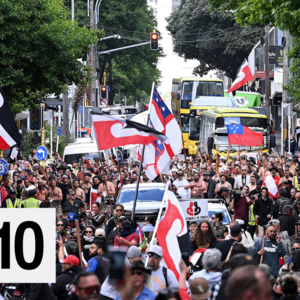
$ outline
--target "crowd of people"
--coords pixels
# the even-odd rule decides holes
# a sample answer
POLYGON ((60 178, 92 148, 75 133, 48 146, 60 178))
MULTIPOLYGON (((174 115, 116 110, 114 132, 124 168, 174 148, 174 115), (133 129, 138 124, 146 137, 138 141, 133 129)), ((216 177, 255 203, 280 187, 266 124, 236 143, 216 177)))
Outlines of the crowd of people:
MULTIPOLYGON (((212 216, 198 222, 194 221, 188 222, 189 236, 188 259, 180 262, 180 279, 165 265, 163 250, 158 244, 153 233, 157 220, 149 215, 141 225, 131 218, 131 211, 125 211, 123 206, 115 202, 123 184, 137 184, 140 162, 119 163, 115 160, 101 161, 83 158, 66 165, 56 152, 47 162, 44 170, 37 159, 35 148, 28 157, 9 162, 9 171, 2 177, 0 189, 1 195, 1 208, 55 208, 56 214, 56 260, 56 284, 24 284, 2 283, 0 291, 4 299, 34 299, 83 300, 87 299, 120 300, 210 299, 214 300, 267 299, 297 299, 300 291, 298 284, 300 277, 300 186, 300 156, 287 153, 282 158, 273 150, 272 154, 258 153, 256 157, 238 153, 232 157, 229 150, 226 156, 209 156, 202 151, 200 146, 197 156, 187 156, 185 162, 176 156, 170 161, 170 173, 157 176, 152 182, 165 182, 179 199, 216 199, 225 206, 230 219, 229 224, 223 224, 224 212, 214 212, 212 216), (125 261, 126 271, 123 282, 113 282, 110 268, 112 253, 110 246, 122 246, 127 251, 125 261)), ((152 183, 143 170, 140 183, 152 183)))

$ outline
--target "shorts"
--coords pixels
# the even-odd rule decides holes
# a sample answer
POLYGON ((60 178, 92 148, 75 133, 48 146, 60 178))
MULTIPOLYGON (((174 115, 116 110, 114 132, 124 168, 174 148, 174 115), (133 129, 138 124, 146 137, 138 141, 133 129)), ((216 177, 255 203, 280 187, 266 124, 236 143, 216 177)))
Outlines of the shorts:
POLYGON ((56 201, 53 201, 52 203, 52 207, 56 209, 56 217, 61 216, 62 214, 62 210, 61 203, 56 201))

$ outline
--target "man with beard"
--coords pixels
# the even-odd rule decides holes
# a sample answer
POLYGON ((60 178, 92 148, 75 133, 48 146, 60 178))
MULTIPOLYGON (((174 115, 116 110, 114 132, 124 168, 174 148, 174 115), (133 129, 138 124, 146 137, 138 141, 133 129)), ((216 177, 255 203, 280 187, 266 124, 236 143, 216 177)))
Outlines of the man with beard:
POLYGON ((99 177, 95 175, 92 181, 93 182, 92 186, 89 182, 89 187, 88 191, 86 195, 86 201, 85 201, 89 206, 91 201, 93 203, 97 200, 98 194, 98 190, 100 183, 99 177))
POLYGON ((177 179, 173 181, 173 185, 177 187, 178 194, 184 199, 189 199, 190 197, 190 191, 189 189, 187 190, 184 188, 190 183, 184 178, 184 174, 182 170, 179 170, 177 174, 177 179))
POLYGON ((249 188, 250 193, 251 191, 256 189, 256 179, 254 175, 251 175, 250 178, 250 184, 248 186, 249 188))
POLYGON ((226 181, 230 183, 233 188, 234 186, 235 180, 232 176, 231 178, 231 174, 230 169, 225 169, 225 171, 226 181))
POLYGON ((236 189, 241 189, 245 186, 250 184, 250 176, 247 175, 248 170, 248 166, 243 166, 241 172, 243 173, 240 175, 236 176, 234 187, 236 189))
POLYGON ((202 179, 201 181, 200 176, 198 172, 197 173, 195 172, 193 176, 193 181, 184 187, 186 190, 189 189, 191 189, 191 198, 200 199, 198 198, 203 198, 204 193, 207 188, 206 184, 202 179))
POLYGON ((262 182, 261 180, 257 180, 256 182, 256 186, 254 190, 252 190, 249 192, 249 196, 256 196, 257 198, 257 199, 261 197, 261 192, 262 182))
MULTIPOLYGON (((270 198, 275 199, 279 198, 278 189, 278 185, 281 177, 277 176, 278 170, 276 167, 272 167, 268 170, 271 172, 271 175, 266 176, 265 181, 264 179, 264 184, 266 187, 270 187, 270 189, 274 190, 274 194, 276 192, 276 193, 274 196, 270 191, 272 190, 268 190, 269 196, 270 198), (275 186, 276 184, 276 188, 275 190, 275 186), (275 191, 277 190, 277 192, 275 191)), ((290 197, 289 195, 288 198, 290 197)))
POLYGON ((287 198, 290 199, 291 197, 291 189, 293 188, 292 183, 292 181, 291 180, 287 180, 285 181, 284 182, 284 186, 286 190, 287 194, 287 198))
POLYGON ((215 236, 212 228, 209 221, 205 220, 201 220, 198 224, 197 228, 192 239, 190 251, 191 256, 197 249, 202 248, 214 248, 217 244, 217 240, 215 236))
POLYGON ((35 197, 36 199, 44 202, 48 201, 49 193, 47 189, 45 187, 44 181, 40 179, 38 182, 38 186, 36 190, 36 194, 35 197))
POLYGON ((232 187, 230 183, 226 181, 226 177, 225 175, 221 175, 219 176, 220 180, 220 181, 221 182, 216 185, 215 194, 219 195, 220 193, 220 189, 223 187, 225 187, 230 190, 232 189, 232 187))
POLYGON ((124 213, 124 209, 123 205, 118 204, 115 209, 114 214, 114 216, 109 219, 107 223, 106 230, 106 237, 108 237, 109 233, 116 227, 115 222, 117 221, 113 218, 119 219, 124 213))
POLYGON ((61 189, 56 186, 56 182, 53 177, 52 181, 51 179, 50 181, 49 198, 48 198, 53 208, 56 208, 56 216, 58 216, 62 215, 62 209, 61 202, 63 198, 62 192, 61 189))
MULTIPOLYGON (((279 188, 282 187, 282 186, 286 180, 291 180, 294 187, 295 183, 294 181, 295 177, 294 178, 290 177, 290 173, 289 169, 285 169, 284 171, 284 175, 280 180, 278 186, 279 188)), ((299 176, 300 178, 300 173, 299 176)))
POLYGON ((210 179, 211 174, 210 171, 204 171, 203 174, 203 180, 206 184, 207 185, 207 189, 204 193, 204 197, 205 199, 209 199, 214 198, 215 194, 214 193, 216 185, 216 181, 211 178, 210 179))
POLYGON ((105 238, 101 238, 103 239, 94 239, 94 240, 90 247, 89 252, 90 257, 92 257, 88 262, 86 271, 94 273, 98 278, 100 282, 101 286, 109 273, 110 264, 109 260, 106 255, 105 238))
POLYGON ((271 218, 274 212, 274 207, 272 199, 268 196, 268 190, 265 186, 262 189, 262 197, 258 199, 255 203, 253 210, 255 217, 258 221, 258 225, 259 237, 261 238, 263 237, 265 228, 268 222, 271 218))
POLYGON ((166 288, 166 287, 171 288, 178 288, 178 283, 176 278, 175 275, 172 270, 168 269, 167 268, 160 265, 161 260, 162 262, 163 254, 163 250, 160 246, 156 245, 152 245, 154 246, 151 246, 148 252, 148 258, 149 256, 148 264, 149 268, 152 272, 151 273, 151 290, 156 293, 158 294, 160 290, 166 288))
POLYGON ((82 188, 80 188, 80 185, 78 180, 77 179, 73 181, 73 186, 76 193, 76 197, 80 199, 84 202, 85 202, 85 194, 82 188))
POLYGON ((107 180, 107 175, 108 174, 104 173, 101 175, 102 183, 99 185, 97 193, 98 196, 102 195, 105 199, 105 196, 111 196, 115 195, 115 187, 113 183, 108 181, 107 180))
POLYGON ((271 274, 275 277, 277 277, 279 272, 280 266, 279 261, 279 257, 284 257, 285 253, 285 249, 281 241, 280 242, 280 237, 277 233, 277 231, 274 225, 269 225, 266 232, 268 236, 257 240, 254 245, 253 249, 257 252, 257 254, 261 256, 263 255, 263 259, 262 264, 266 264, 270 267, 271 271, 271 274), (265 240, 264 244, 264 248, 263 245, 263 240, 265 240))
POLYGON ((61 189, 63 198, 61 202, 62 207, 67 199, 68 192, 71 188, 72 190, 72 186, 69 182, 68 176, 64 174, 63 176, 62 174, 62 181, 60 185, 58 187, 61 189))
POLYGON ((51 289, 53 293, 57 300, 63 300, 67 299, 69 290, 70 290, 72 286, 73 280, 76 274, 82 270, 79 266, 79 260, 76 256, 72 255, 70 255, 66 258, 65 258, 62 264, 62 273, 64 274, 59 275, 56 279, 56 283, 52 283, 51 285, 51 289))
POLYGON ((217 244, 216 248, 220 250, 222 254, 221 261, 225 261, 232 246, 235 242, 241 242, 242 238, 242 228, 238 225, 234 225, 230 228, 230 232, 231 238, 227 240, 221 242, 217 244))

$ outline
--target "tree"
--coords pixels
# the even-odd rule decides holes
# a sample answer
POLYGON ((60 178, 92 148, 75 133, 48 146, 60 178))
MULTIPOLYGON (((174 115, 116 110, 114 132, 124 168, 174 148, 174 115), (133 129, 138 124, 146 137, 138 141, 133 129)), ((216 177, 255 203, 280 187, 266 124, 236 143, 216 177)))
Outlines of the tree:
POLYGON ((78 22, 71 22, 68 11, 64 6, 63 0, 11 0, 2 2, 0 6, 0 78, 0 83, 15 114, 30 107, 34 107, 46 99, 49 94, 59 95, 66 90, 66 85, 81 83, 85 85, 86 67, 78 59, 87 51, 89 45, 96 42, 97 36, 96 32, 78 26, 78 22))
POLYGON ((207 0, 183 0, 168 19, 168 29, 171 33, 174 40, 174 51, 186 59, 195 59, 199 61, 199 65, 194 70, 194 75, 204 75, 210 70, 219 69, 225 71, 227 76, 234 79, 238 69, 257 41, 259 36, 260 28, 255 25, 243 27, 236 23, 235 17, 233 12, 224 12, 220 9, 212 9, 207 0))
MULTIPOLYGON (((150 33, 158 26, 152 11, 148 8, 146 0, 128 0, 124 1, 114 0, 102 1, 100 8, 99 15, 98 29, 103 29, 106 37, 116 34, 120 35, 123 39, 110 39, 98 43, 98 52, 140 43, 145 42, 150 40, 150 33)), ((107 84, 111 85, 109 81, 109 56, 111 56, 112 62, 113 84, 113 98, 120 88, 122 93, 127 96, 132 95, 136 100, 140 99, 139 95, 144 92, 150 94, 153 80, 156 84, 159 82, 160 72, 157 68, 158 59, 162 56, 162 48, 158 51, 151 51, 149 45, 134 48, 105 54, 99 56, 99 63, 101 70, 100 82, 103 82, 103 72, 105 71, 107 75, 106 80, 107 84)), ((75 17, 81 25, 87 24, 89 21, 86 16, 87 9, 86 4, 86 0, 75 0, 75 17)), ((70 5, 70 0, 66 0, 66 5, 70 5)))
POLYGON ((234 10, 237 21, 243 26, 258 23, 263 24, 261 25, 270 24, 276 26, 282 30, 287 30, 295 38, 293 41, 293 49, 288 53, 289 58, 293 59, 292 65, 290 66, 290 70, 294 76, 290 80, 288 85, 283 88, 288 90, 294 103, 300 102, 300 1, 280 0, 254 0, 250 1, 244 0, 229 0, 225 1, 221 0, 209 0, 213 7, 220 7, 224 11, 230 11, 234 10))

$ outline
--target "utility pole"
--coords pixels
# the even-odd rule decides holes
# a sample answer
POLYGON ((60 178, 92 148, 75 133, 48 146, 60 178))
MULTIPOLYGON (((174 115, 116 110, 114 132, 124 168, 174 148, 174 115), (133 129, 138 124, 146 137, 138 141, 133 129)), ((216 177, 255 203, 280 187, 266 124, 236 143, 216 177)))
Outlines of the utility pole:
POLYGON ((112 89, 113 91, 112 75, 112 61, 111 54, 109 54, 109 81, 110 85, 109 96, 109 105, 113 105, 113 93, 112 89))
MULTIPOLYGON (((287 90, 283 89, 282 94, 282 134, 281 139, 282 139, 281 143, 282 154, 283 152, 283 145, 286 138, 287 137, 288 119, 290 116, 287 117, 284 111, 284 107, 287 102, 288 104, 288 99, 287 90)), ((285 40, 285 44, 283 46, 283 81, 282 85, 285 86, 288 84, 288 55, 287 57, 288 49, 289 31, 284 31, 283 34, 284 39, 282 40, 285 40)))
MULTIPOLYGON (((89 73, 91 77, 95 69, 94 58, 94 46, 92 45, 90 46, 89 55, 89 68, 92 69, 89 73)), ((94 28, 94 0, 90 0, 89 5, 90 3, 89 9, 90 9, 89 13, 90 19, 90 30, 93 30, 94 28)), ((93 80, 91 79, 90 83, 89 81, 88 92, 88 105, 91 106, 93 100, 95 101, 93 93, 93 80)))
POLYGON ((270 89, 269 70, 269 25, 266 25, 265 28, 265 95, 266 107, 268 107, 269 111, 269 117, 268 115, 269 120, 271 120, 271 116, 270 97, 270 89))
POLYGON ((68 145, 69 141, 69 103, 68 92, 67 92, 63 94, 63 133, 65 137, 65 141, 68 145))

